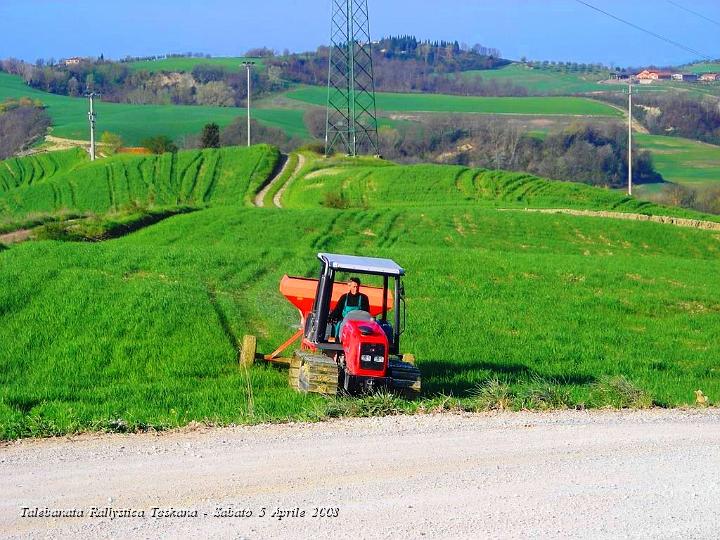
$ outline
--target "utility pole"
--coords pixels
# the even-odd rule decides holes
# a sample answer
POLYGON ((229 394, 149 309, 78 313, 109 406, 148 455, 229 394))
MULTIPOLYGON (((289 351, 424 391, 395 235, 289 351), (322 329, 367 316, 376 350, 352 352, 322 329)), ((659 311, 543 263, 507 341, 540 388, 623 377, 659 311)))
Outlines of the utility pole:
POLYGON ((251 145, 251 67, 256 63, 253 61, 245 61, 241 64, 246 67, 247 71, 247 146, 250 147, 251 145))
POLYGON ((90 157, 91 161, 95 161, 96 157, 95 130, 96 124, 96 114, 94 110, 94 97, 100 96, 100 93, 90 92, 85 95, 89 98, 89 110, 88 115, 90 127, 90 157))
POLYGON ((629 105, 628 106, 628 119, 629 117, 628 126, 628 195, 632 197, 632 188, 633 184, 632 177, 632 128, 633 124, 632 115, 632 80, 630 80, 628 86, 629 105))

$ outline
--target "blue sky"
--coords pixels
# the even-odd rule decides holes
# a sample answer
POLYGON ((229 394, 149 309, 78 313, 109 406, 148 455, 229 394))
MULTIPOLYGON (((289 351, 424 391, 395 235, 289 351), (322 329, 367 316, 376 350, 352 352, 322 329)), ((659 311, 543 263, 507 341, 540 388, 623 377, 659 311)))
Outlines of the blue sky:
MULTIPOLYGON (((309 50, 328 41, 331 0, 267 0, 263 1, 231 0, 125 0, 109 2, 84 0, 0 0, 0 58, 12 56, 32 61, 41 58, 104 54, 113 58, 174 52, 196 51, 217 55, 237 55, 252 47, 266 46, 279 50, 309 50)), ((500 49, 505 57, 606 63, 618 66, 683 63, 694 59, 693 55, 606 17, 572 0, 470 0, 460 1, 416 0, 368 0, 371 13, 371 33, 374 38, 390 34, 414 34, 421 38, 453 39, 470 44, 479 43, 500 49)), ((603 9, 715 58, 720 57, 720 26, 685 11, 665 0, 586 0, 603 9)), ((720 21, 720 0, 673 0, 716 21, 720 21)))

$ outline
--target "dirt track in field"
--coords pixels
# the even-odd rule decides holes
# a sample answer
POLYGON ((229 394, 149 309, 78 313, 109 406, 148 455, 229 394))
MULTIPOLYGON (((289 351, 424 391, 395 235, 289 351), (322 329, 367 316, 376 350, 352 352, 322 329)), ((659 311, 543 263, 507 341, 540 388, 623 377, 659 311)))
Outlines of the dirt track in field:
POLYGON ((577 412, 423 416, 341 420, 327 423, 189 430, 163 434, 82 436, 77 438, 17 442, 0 447, 0 537, 127 538, 527 538, 716 538, 720 525, 720 410, 697 411, 577 412), (21 517, 46 510, 83 511, 83 517, 21 517), (145 512, 145 517, 120 517, 112 512, 145 512), (315 518, 316 508, 334 516, 315 518), (95 506, 104 517, 89 516, 95 506), (198 515, 177 517, 178 511, 198 515), (161 511, 175 517, 157 517, 161 511))
POLYGON ((5 244, 11 244, 25 241, 29 239, 32 230, 26 229, 22 229, 9 233, 0 235, 0 243, 5 244))
MULTIPOLYGON (((290 165, 290 160, 288 156, 283 156, 284 162, 280 171, 265 185, 261 191, 257 193, 254 203, 255 207, 264 207, 265 203, 264 200, 270 190, 285 173, 290 165)), ((292 174, 288 177, 285 183, 272 198, 275 207, 282 208, 281 199, 287 187, 296 177, 299 172, 305 164, 305 158, 302 154, 298 154, 298 161, 292 174)))
POLYGON ((602 211, 563 209, 558 208, 554 209, 498 209, 501 211, 520 211, 536 213, 553 214, 561 214, 585 217, 596 217, 635 221, 643 221, 671 225, 679 227, 716 231, 720 231, 720 223, 716 222, 698 220, 668 216, 661 216, 622 212, 602 211))
POLYGON ((293 173, 287 181, 278 191, 273 197, 273 201, 274 205, 278 208, 282 208, 282 198, 285 192, 293 181, 297 178, 298 175, 305 165, 306 159, 303 154, 298 154, 298 160, 297 165, 293 173))
POLYGON ((286 170, 289 165, 290 161, 288 156, 283 154, 280 159, 282 160, 282 164, 281 168, 277 172, 257 194, 254 201, 254 205, 257 207, 265 207, 264 199, 267 194, 272 187, 279 178, 282 177, 286 170))

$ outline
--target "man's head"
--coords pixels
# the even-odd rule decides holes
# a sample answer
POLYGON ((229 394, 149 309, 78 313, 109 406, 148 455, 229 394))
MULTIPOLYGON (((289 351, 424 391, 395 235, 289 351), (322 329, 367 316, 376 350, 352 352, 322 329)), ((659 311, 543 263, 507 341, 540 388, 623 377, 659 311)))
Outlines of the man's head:
POLYGON ((355 277, 352 277, 348 282, 349 292, 352 294, 357 294, 359 291, 361 283, 359 278, 355 277))

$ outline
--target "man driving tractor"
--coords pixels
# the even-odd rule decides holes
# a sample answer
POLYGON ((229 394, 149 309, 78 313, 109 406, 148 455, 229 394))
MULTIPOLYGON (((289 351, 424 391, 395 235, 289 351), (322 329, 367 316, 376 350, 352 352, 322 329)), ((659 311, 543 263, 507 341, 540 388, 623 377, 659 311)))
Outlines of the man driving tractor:
POLYGON ((329 321, 334 323, 334 336, 339 339, 342 328, 342 322, 349 313, 359 310, 369 312, 370 305, 368 296, 360 292, 361 280, 356 277, 352 277, 348 282, 348 292, 341 296, 336 306, 331 312, 329 316, 329 321))

